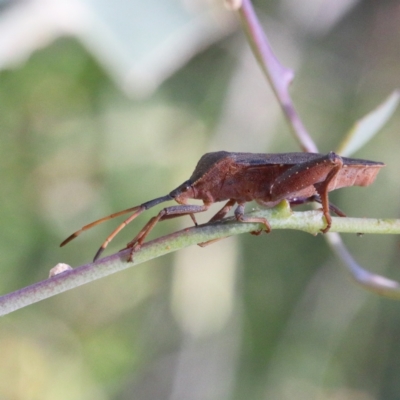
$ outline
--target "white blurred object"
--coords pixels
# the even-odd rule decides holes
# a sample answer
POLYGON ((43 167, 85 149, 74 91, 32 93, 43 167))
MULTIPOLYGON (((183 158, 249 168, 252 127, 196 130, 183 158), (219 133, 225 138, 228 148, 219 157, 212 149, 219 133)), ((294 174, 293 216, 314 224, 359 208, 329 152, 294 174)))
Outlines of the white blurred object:
POLYGON ((67 2, 48 0, 33 0, 20 2, 18 1, 9 2, 9 7, 4 7, 0 15, 0 69, 14 67, 23 62, 36 50, 48 45, 61 35, 75 35, 81 30, 85 20, 84 9, 78 1, 71 0, 67 2))
POLYGON ((49 278, 50 278, 57 275, 69 270, 70 270, 74 269, 69 265, 64 263, 59 263, 49 271, 49 278))
POLYGON ((215 244, 213 249, 206 249, 195 247, 186 248, 176 253, 172 294, 172 310, 183 331, 190 336, 197 338, 209 336, 221 330, 230 319, 234 306, 236 275, 236 265, 237 255, 236 246, 232 244, 236 238, 229 238, 215 244))
POLYGON ((210 2, 195 0, 176 1, 172 0, 151 0, 144 2, 137 0, 67 0, 27 0, 25 1, 10 1, 0 14, 0 69, 14 67, 27 59, 33 52, 50 44, 60 36, 75 36, 98 60, 125 93, 136 96, 149 94, 192 57, 200 51, 230 33, 236 26, 235 16, 224 8, 222 2, 210 2))

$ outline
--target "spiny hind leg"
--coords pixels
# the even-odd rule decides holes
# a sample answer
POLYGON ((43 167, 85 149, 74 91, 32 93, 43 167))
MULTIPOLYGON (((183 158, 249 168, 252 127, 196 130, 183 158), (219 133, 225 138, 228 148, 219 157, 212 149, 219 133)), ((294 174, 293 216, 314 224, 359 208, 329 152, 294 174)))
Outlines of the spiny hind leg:
POLYGON ((320 197, 324 216, 327 224, 325 228, 320 230, 324 233, 328 232, 332 222, 330 214, 329 199, 328 197, 329 185, 339 172, 343 165, 343 161, 341 157, 333 152, 330 152, 329 154, 291 167, 278 177, 270 187, 271 200, 275 201, 287 198, 296 193, 308 187, 313 186, 317 191, 320 197))
MULTIPOLYGON (((316 202, 322 205, 322 201, 319 195, 314 195, 306 198, 296 198, 295 200, 291 201, 290 200, 290 205, 293 206, 304 204, 312 202, 316 202)), ((330 211, 335 213, 337 216, 342 217, 346 217, 347 215, 340 209, 335 205, 333 203, 329 202, 329 207, 330 211)))

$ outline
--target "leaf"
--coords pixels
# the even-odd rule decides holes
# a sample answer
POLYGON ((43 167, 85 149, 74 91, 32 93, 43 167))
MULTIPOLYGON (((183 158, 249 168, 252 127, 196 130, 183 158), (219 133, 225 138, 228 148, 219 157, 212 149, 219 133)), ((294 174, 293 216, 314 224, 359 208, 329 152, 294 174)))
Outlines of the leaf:
POLYGON ((340 145, 337 151, 341 156, 349 156, 359 149, 376 135, 381 128, 383 127, 393 114, 399 104, 400 98, 400 91, 396 90, 380 105, 355 123, 340 145))

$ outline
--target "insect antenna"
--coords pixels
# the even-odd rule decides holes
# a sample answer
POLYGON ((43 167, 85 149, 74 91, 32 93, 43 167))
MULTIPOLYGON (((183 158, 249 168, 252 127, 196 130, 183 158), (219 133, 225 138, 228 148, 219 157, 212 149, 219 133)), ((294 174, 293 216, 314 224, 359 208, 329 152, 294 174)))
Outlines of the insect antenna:
POLYGON ((135 211, 141 206, 136 206, 131 208, 120 211, 116 213, 111 214, 105 217, 99 219, 84 226, 79 230, 73 233, 60 244, 60 248, 64 246, 85 231, 90 229, 95 226, 101 224, 101 223, 117 217, 124 214, 135 211))
POLYGON ((95 254, 93 261, 96 261, 108 245, 119 232, 126 226, 140 215, 140 214, 148 209, 153 207, 159 204, 173 199, 172 195, 167 195, 162 197, 154 199, 143 204, 139 206, 135 212, 127 219, 120 224, 106 239, 95 254))
POLYGON ((97 253, 95 259, 99 256, 101 252, 116 235, 120 231, 128 224, 144 211, 160 203, 174 199, 170 195, 166 195, 152 200, 137 206, 126 209, 109 215, 84 226, 79 230, 72 234, 59 245, 62 247, 71 241, 78 236, 83 232, 101 223, 117 217, 130 212, 135 212, 131 216, 116 228, 109 236, 103 244, 97 253))

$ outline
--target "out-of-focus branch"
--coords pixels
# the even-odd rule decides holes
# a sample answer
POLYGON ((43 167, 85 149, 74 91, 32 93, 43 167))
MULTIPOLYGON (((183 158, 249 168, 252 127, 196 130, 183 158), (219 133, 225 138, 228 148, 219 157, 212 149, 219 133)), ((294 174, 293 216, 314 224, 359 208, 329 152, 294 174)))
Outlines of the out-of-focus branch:
POLYGON ((237 10, 242 26, 254 54, 263 72, 267 78, 279 102, 292 130, 302 149, 307 152, 317 152, 317 147, 304 126, 295 109, 289 93, 289 86, 293 79, 294 75, 293 71, 283 66, 276 57, 256 15, 250 0, 242 0, 242 4, 237 10))
POLYGON ((397 300, 400 300, 400 283, 389 279, 380 275, 375 274, 368 271, 363 268, 356 262, 343 243, 342 239, 338 233, 326 234, 326 240, 338 258, 339 258, 352 279, 364 288, 379 295, 397 300))

